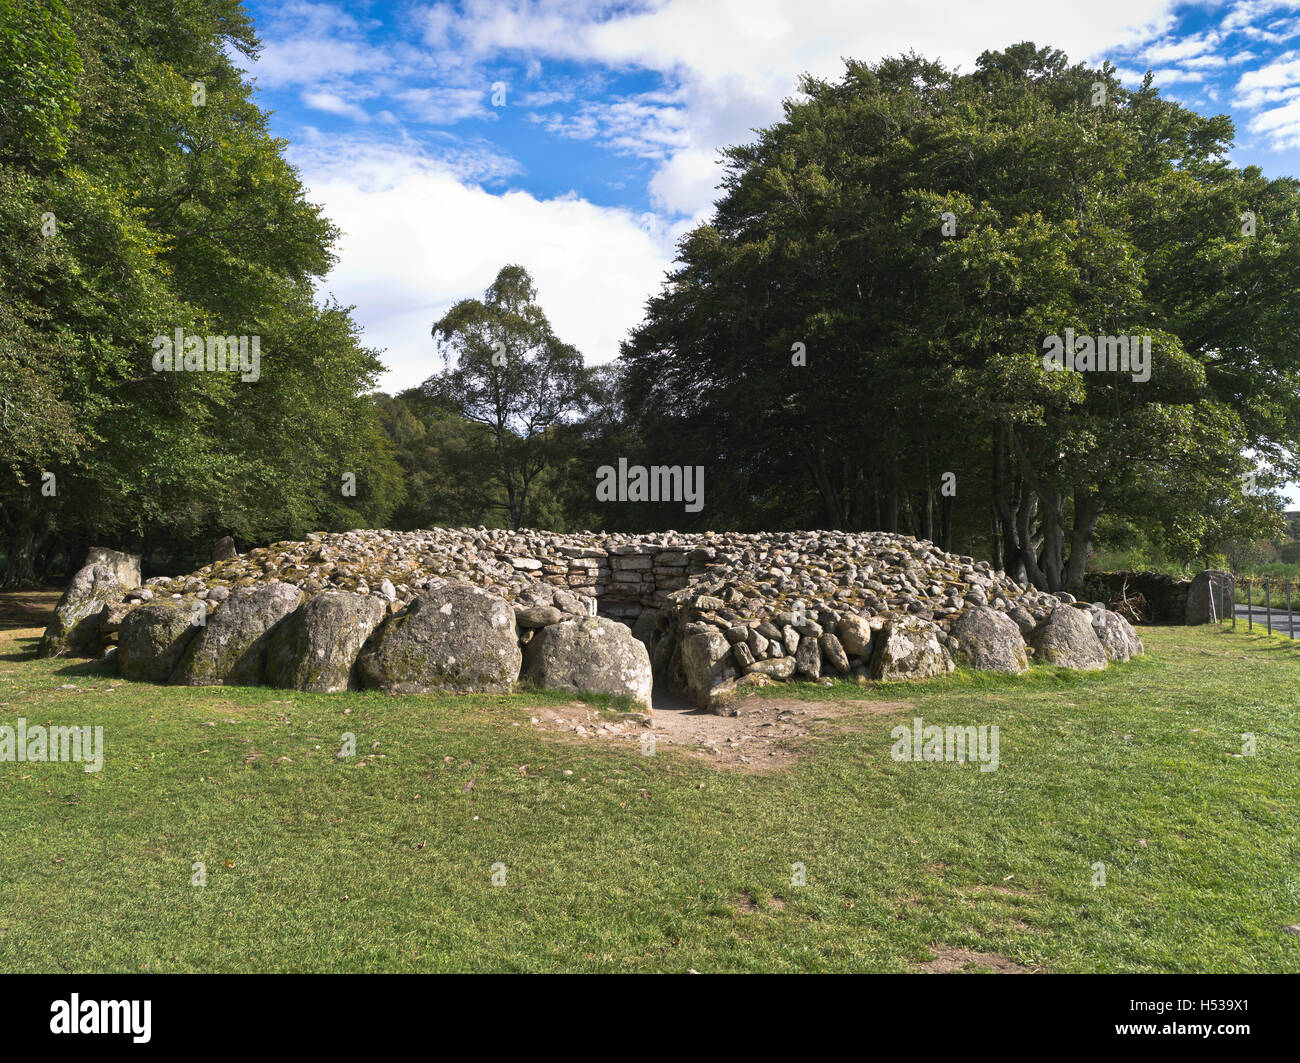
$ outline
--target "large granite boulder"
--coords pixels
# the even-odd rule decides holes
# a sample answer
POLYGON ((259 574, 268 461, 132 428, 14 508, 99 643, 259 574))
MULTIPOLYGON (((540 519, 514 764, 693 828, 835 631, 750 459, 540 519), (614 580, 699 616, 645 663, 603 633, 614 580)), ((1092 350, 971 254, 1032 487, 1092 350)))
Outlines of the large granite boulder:
POLYGON ((380 626, 356 662, 363 685, 396 694, 440 692, 508 693, 519 676, 522 660, 512 608, 502 597, 465 584, 449 584, 419 593, 405 611, 390 617, 380 626))
POLYGON ((121 675, 128 679, 162 684, 169 680, 189 643, 205 624, 207 612, 203 601, 191 598, 182 598, 154 602, 137 607, 123 618, 119 634, 117 658, 121 675))
POLYGON ((344 592, 324 592, 310 599, 272 630, 267 647, 264 681, 268 686, 318 692, 336 692, 356 688, 355 663, 364 644, 387 613, 384 603, 373 596, 344 592))
POLYGON ((1231 573, 1220 570, 1205 570, 1193 577, 1187 591, 1185 611, 1185 624, 1197 625, 1231 619, 1234 608, 1234 578, 1231 573))
POLYGON ((1020 628, 1014 620, 998 610, 985 606, 971 606, 960 614, 950 627, 950 634, 957 642, 956 656, 958 660, 978 670, 1017 674, 1024 672, 1029 667, 1025 644, 1020 628))
POLYGON ((102 647, 101 617, 107 607, 120 600, 127 588, 112 568, 93 563, 78 570, 64 591, 56 607, 54 618, 46 628, 38 648, 38 657, 76 656, 95 656, 102 647))
POLYGON ((870 666, 870 677, 875 680, 919 679, 945 674, 953 670, 955 666, 944 644, 942 631, 934 623, 912 616, 889 619, 877 634, 870 666))
POLYGON ((627 626, 604 617, 562 622, 545 627, 529 642, 524 651, 524 675, 543 689, 625 695, 648 708, 651 704, 652 674, 650 658, 646 647, 627 626))
POLYGON ((840 643, 849 656, 869 660, 872 654, 873 631, 867 619, 856 615, 848 615, 840 619, 837 628, 840 643))
POLYGON ((1133 627, 1126 618, 1113 611, 1101 609, 1093 611, 1092 624, 1108 660, 1124 662, 1130 660, 1134 656, 1144 654, 1143 643, 1133 627))
POLYGON ((208 618, 202 630, 188 645, 172 678, 173 684, 193 686, 226 685, 255 686, 262 682, 266 651, 272 628, 301 605, 303 595, 299 588, 288 583, 276 582, 235 588, 208 618))
POLYGON ((1057 666, 1080 670, 1097 670, 1106 668, 1108 664, 1107 655, 1092 624, 1089 611, 1061 603, 1037 627, 1031 637, 1037 658, 1057 666))
POLYGON ((680 647, 680 664, 685 686, 685 692, 695 706, 701 708, 708 708, 712 691, 737 675, 738 671, 731 653, 731 645, 721 632, 713 628, 688 634, 683 640, 680 647))
POLYGON ((84 566, 98 566, 109 569, 126 590, 131 590, 140 586, 142 582, 141 557, 101 547, 91 547, 83 563, 84 566))

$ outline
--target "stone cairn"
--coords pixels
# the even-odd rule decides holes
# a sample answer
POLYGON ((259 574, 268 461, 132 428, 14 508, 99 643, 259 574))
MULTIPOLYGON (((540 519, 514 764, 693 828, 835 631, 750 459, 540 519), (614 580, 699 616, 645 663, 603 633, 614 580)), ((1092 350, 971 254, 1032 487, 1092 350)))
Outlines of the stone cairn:
POLYGON ((140 581, 139 560, 98 547, 67 588, 39 649, 43 656, 105 654, 130 679, 188 685, 259 685, 317 691, 373 688, 393 693, 510 691, 522 679, 547 689, 623 694, 648 707, 655 677, 702 709, 736 712, 738 692, 777 681, 841 676, 866 681, 926 678, 952 671, 956 661, 981 670, 1023 673, 1031 656, 1068 669, 1097 669, 1144 652, 1134 629, 1117 613, 1020 586, 988 565, 905 536, 877 532, 661 533, 642 535, 439 528, 406 532, 374 530, 310 534, 303 542, 280 542, 239 555, 228 538, 218 544, 211 564, 187 576, 140 581))

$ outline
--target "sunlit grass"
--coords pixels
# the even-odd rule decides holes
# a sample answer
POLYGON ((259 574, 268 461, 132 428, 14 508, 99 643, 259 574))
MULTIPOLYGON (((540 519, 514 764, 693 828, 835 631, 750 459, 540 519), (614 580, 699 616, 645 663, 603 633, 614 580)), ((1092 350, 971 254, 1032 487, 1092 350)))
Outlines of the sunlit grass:
POLYGON ((169 688, 123 683, 91 663, 35 660, 33 631, 0 633, 0 720, 104 726, 105 770, 89 775, 76 765, 0 763, 0 969, 11 971, 440 971, 910 971, 943 946, 1001 954, 1028 968, 1059 971, 1300 971, 1300 940, 1281 928, 1300 922, 1300 742, 1300 648, 1237 630, 1145 628, 1148 658, 1101 673, 1075 674, 1039 666, 1021 680, 962 672, 924 685, 791 687, 782 696, 909 701, 897 713, 852 713, 853 729, 823 739, 795 767, 768 776, 721 771, 664 746, 647 758, 635 743, 612 745, 540 735, 528 720, 541 695, 459 698, 311 695, 266 689, 169 688), (917 716, 929 723, 999 726, 1002 767, 982 774, 972 765, 894 762, 890 729, 917 716), (336 758, 345 731, 356 735, 357 757, 336 758), (207 886, 191 885, 196 861, 205 864, 207 886), (807 885, 792 886, 793 864, 805 865, 807 885), (1255 756, 1242 756, 1244 734, 1254 735, 1255 756), (493 886, 494 865, 504 865, 505 885, 493 886))

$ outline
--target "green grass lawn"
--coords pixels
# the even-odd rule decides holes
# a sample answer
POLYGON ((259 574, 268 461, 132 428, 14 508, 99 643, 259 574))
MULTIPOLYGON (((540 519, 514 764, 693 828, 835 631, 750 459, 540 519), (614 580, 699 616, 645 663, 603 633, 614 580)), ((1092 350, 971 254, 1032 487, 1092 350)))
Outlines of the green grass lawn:
POLYGON ((964 673, 917 686, 794 688, 782 696, 911 702, 888 715, 854 709, 795 766, 763 775, 715 768, 680 750, 556 737, 529 726, 529 705, 569 700, 538 695, 457 698, 313 695, 264 689, 166 688, 124 683, 86 662, 36 661, 33 629, 0 631, 0 723, 91 724, 105 727, 105 769, 89 775, 76 764, 0 763, 0 971, 912 971, 948 950, 968 950, 1042 971, 1300 971, 1300 939, 1282 928, 1300 922, 1300 647, 1240 630, 1144 629, 1148 658, 1082 677, 1039 666, 1018 681, 964 673), (916 715, 933 724, 999 725, 1002 767, 894 762, 890 729, 916 715), (336 758, 343 732, 356 734, 358 756, 336 758), (207 886, 191 886, 193 862, 206 863, 207 886), (1256 735, 1257 755, 1240 757, 1243 732, 1256 735), (806 885, 791 885, 793 863, 806 865, 806 885), (1093 886, 1095 862, 1105 863, 1106 885, 1093 886), (505 864, 505 886, 493 886, 493 864, 505 864))

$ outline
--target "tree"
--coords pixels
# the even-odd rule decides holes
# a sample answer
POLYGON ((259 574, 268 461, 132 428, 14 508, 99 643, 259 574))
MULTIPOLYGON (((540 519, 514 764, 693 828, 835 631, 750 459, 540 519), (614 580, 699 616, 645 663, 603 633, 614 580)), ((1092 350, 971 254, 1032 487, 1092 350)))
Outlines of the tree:
POLYGON ((252 541, 385 520, 402 498, 397 468, 368 396, 382 367, 375 352, 363 347, 349 308, 318 300, 314 284, 331 266, 338 232, 307 196, 235 61, 257 54, 258 43, 239 0, 42 0, 33 6, 0 4, 0 304, 0 387, 11 411, 1 425, 0 522, 7 536, 6 583, 32 582, 52 543, 131 546, 199 539, 216 529, 252 541), (189 336, 257 338, 261 370, 245 379, 239 373, 158 371, 153 340, 178 330, 189 336), (356 478, 355 496, 340 488, 345 472, 356 478), (53 472, 56 494, 35 490, 53 472))
POLYGON ((560 430, 585 405, 590 393, 589 374, 577 349, 557 339, 538 303, 532 277, 519 265, 505 265, 481 298, 461 300, 433 325, 432 333, 446 368, 423 383, 422 391, 466 420, 489 430, 496 458, 487 490, 479 495, 490 506, 502 508, 512 528, 523 527, 533 514, 534 493, 539 477, 558 459, 560 430), (499 489, 505 498, 497 502, 490 492, 499 489))
MULTIPOLYGON (((1023 44, 984 55, 966 76, 912 55, 867 64, 849 60, 841 82, 804 78, 801 99, 786 102, 784 120, 727 153, 724 192, 712 219, 682 239, 677 267, 622 350, 628 406, 649 446, 688 455, 710 468, 713 525, 761 512, 774 524, 906 530, 949 547, 954 530, 998 565, 1046 590, 1078 585, 1101 514, 1155 515, 1159 495, 1250 520, 1262 519, 1237 489, 1248 449, 1293 472, 1300 429, 1300 358, 1285 294, 1300 280, 1300 195, 1291 179, 1268 182, 1225 161, 1233 127, 1226 117, 1205 118, 1161 98, 1149 83, 1126 92, 1109 69, 1071 65, 1060 51, 1023 44), (1078 337, 1149 336, 1151 373, 1053 371, 1044 361, 1045 345, 1068 330, 1078 337), (1241 224, 1248 209, 1258 218, 1258 236, 1241 224)), ((1181 527, 1184 549, 1200 549, 1222 519, 1181 527)))
POLYGON ((501 519, 503 495, 485 490, 494 473, 496 456, 491 434, 486 426, 469 422, 417 388, 404 391, 396 396, 378 395, 376 400, 383 429, 400 465, 406 494, 404 503, 393 516, 393 528, 412 529, 440 526, 474 526, 494 524, 501 519))

